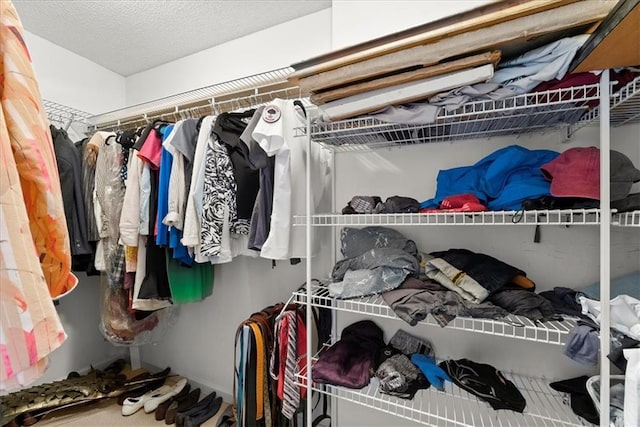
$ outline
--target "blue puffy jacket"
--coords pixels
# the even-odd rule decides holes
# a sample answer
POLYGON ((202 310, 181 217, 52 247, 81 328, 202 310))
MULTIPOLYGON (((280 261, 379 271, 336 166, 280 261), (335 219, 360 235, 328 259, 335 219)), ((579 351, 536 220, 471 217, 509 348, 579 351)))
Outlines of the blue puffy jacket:
POLYGON ((451 196, 468 193, 473 194, 485 204, 489 210, 520 210, 522 201, 550 195, 550 182, 546 180, 540 171, 540 167, 556 158, 560 153, 549 150, 529 150, 521 146, 513 145, 498 150, 471 166, 460 167, 446 170, 442 170, 438 173, 436 194, 434 198, 421 203, 421 208, 438 208, 443 199, 451 196))

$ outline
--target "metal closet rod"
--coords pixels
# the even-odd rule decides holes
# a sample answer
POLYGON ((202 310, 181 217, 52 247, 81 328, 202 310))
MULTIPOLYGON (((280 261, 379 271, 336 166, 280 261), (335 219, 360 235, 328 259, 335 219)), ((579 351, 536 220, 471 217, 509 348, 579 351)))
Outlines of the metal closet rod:
POLYGON ((256 88, 199 101, 194 101, 155 111, 144 113, 105 123, 94 124, 94 130, 125 130, 143 126, 156 120, 176 121, 188 118, 197 118, 211 114, 216 115, 225 112, 242 111, 263 105, 277 98, 290 99, 305 98, 309 95, 304 95, 298 86, 291 86, 286 83, 279 84, 256 88), (267 91, 263 91, 274 87, 278 89, 267 91))

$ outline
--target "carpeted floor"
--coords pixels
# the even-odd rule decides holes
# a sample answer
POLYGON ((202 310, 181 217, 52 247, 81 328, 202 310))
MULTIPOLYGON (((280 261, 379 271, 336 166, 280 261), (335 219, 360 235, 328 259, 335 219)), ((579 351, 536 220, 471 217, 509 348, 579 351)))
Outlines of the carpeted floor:
MULTIPOLYGON (((115 426, 119 427, 134 426, 153 426, 158 427, 167 425, 162 421, 156 421, 153 413, 146 414, 143 409, 130 416, 125 417, 121 413, 121 407, 117 403, 115 398, 101 401, 87 406, 67 409, 58 411, 47 415, 42 420, 35 424, 35 427, 78 427, 115 426)), ((215 416, 202 425, 204 427, 215 427, 219 418, 229 404, 224 403, 215 416)))

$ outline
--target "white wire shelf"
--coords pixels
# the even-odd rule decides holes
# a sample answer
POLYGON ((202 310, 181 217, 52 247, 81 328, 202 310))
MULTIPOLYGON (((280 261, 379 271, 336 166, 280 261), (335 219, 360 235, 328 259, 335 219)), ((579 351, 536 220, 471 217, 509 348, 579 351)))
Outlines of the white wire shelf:
MULTIPOLYGON (((640 120, 640 77, 637 77, 611 96, 610 119, 610 123, 612 127, 617 127, 640 120)), ((569 130, 569 135, 573 134, 579 129, 585 126, 593 125, 597 125, 600 115, 600 111, 599 107, 595 107, 586 114, 576 123, 571 126, 569 130)))
MULTIPOLYGON (((563 321, 552 321, 540 323, 536 323, 525 317, 513 315, 509 316, 499 320, 457 317, 445 327, 448 328, 504 337, 558 345, 564 345, 569 333, 576 325, 576 319, 568 318, 563 321)), ((384 318, 399 319, 379 294, 366 297, 350 299, 337 299, 330 297, 327 285, 319 283, 314 281, 311 286, 312 295, 311 300, 313 306, 325 307, 340 311, 364 314, 384 318)), ((294 292, 294 302, 301 304, 307 304, 307 292, 303 289, 294 292)), ((421 324, 441 327, 430 314, 421 324)))
MULTIPOLYGON (((444 392, 431 387, 426 390, 419 390, 412 400, 401 399, 378 392, 378 379, 372 378, 369 385, 361 389, 351 389, 343 387, 327 385, 321 389, 314 384, 311 390, 426 425, 437 427, 475 427, 486 426, 519 427, 549 426, 558 427, 581 427, 589 424, 574 414, 568 403, 568 397, 550 388, 548 380, 504 373, 507 378, 513 382, 526 400, 526 407, 523 414, 508 410, 493 410, 489 404, 451 383, 446 382, 444 392)), ((298 384, 305 384, 306 369, 302 369, 298 376, 298 384)), ((316 355, 313 364, 318 359, 316 355)))
POLYGON ((612 224, 616 226, 623 227, 640 227, 640 211, 630 211, 632 212, 619 213, 613 214, 612 224))
MULTIPOLYGON (((354 214, 350 215, 334 214, 317 214, 312 216, 311 226, 355 226, 378 225, 405 225, 414 226, 437 225, 573 225, 597 225, 600 221, 600 209, 567 209, 565 210, 540 210, 518 211, 503 211, 439 213, 389 214, 354 214)), ((294 216, 294 226, 306 226, 306 216, 294 216)))
POLYGON ((76 109, 68 106, 44 99, 43 100, 43 105, 48 118, 60 122, 78 122, 86 124, 90 123, 88 120, 93 114, 76 109))
MULTIPOLYGON (((593 102, 597 102, 599 95, 599 84, 586 85, 525 94, 502 100, 485 100, 466 103, 455 111, 441 110, 434 123, 417 125, 397 124, 383 122, 372 117, 366 117, 326 123, 317 123, 311 126, 311 136, 313 140, 337 151, 347 151, 367 149, 376 147, 439 142, 509 135, 514 136, 525 133, 546 131, 561 126, 565 127, 576 122, 590 109, 593 102)), ((306 129, 299 128, 296 135, 305 135, 306 129)))

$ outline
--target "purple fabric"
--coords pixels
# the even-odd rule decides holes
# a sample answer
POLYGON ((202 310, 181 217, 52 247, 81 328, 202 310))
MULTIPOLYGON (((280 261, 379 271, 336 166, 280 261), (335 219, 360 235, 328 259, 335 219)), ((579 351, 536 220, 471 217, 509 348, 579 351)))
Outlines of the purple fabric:
POLYGON ((313 381, 356 389, 362 388, 369 384, 370 376, 377 368, 381 350, 385 347, 382 330, 373 322, 369 320, 363 320, 350 325, 343 330, 341 339, 328 349, 322 353, 312 370, 313 381))

